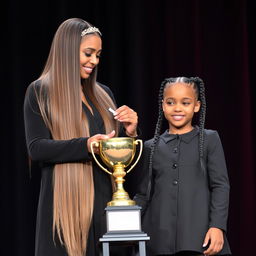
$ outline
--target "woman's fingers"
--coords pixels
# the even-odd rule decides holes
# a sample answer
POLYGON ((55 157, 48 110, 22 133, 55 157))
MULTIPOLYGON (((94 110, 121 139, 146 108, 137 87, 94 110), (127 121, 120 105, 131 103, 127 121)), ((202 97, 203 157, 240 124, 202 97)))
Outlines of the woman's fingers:
POLYGON ((125 105, 124 105, 120 107, 115 111, 115 113, 114 118, 119 121, 122 122, 136 122, 137 120, 137 113, 132 109, 125 105))
POLYGON ((97 134, 93 136, 88 138, 87 143, 87 147, 89 152, 91 153, 91 145, 93 142, 93 152, 95 153, 99 153, 99 142, 102 140, 111 138, 115 136, 115 130, 114 130, 108 134, 97 134))
POLYGON ((137 131, 138 117, 136 112, 132 109, 125 105, 124 105, 115 110, 115 113, 114 118, 119 121, 122 122, 123 125, 126 130, 127 135, 130 136, 135 136, 137 135, 137 131))

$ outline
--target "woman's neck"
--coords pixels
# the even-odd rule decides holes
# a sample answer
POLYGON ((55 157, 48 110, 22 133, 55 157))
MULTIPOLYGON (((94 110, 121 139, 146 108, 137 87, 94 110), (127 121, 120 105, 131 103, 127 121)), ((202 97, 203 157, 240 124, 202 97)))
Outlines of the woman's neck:
POLYGON ((86 98, 83 92, 83 90, 81 90, 81 98, 83 103, 84 103, 91 113, 93 116, 93 111, 86 98))

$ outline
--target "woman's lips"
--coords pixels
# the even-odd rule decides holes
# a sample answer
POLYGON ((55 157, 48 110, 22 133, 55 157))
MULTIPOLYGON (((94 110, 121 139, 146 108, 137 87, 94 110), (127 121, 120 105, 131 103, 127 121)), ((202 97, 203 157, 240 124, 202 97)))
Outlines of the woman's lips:
POLYGON ((83 67, 84 71, 89 74, 93 71, 93 68, 91 67, 83 67))

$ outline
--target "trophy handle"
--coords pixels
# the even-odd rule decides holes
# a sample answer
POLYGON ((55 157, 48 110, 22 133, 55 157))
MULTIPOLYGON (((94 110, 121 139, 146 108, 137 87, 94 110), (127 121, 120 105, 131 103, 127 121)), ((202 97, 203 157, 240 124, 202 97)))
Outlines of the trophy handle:
POLYGON ((136 146, 139 142, 140 144, 140 151, 137 159, 133 165, 129 168, 130 169, 125 172, 128 173, 134 168, 134 167, 137 163, 141 156, 143 145, 143 144, 142 140, 138 140, 134 141, 134 143, 136 146))
POLYGON ((93 156, 94 159, 101 169, 108 173, 108 174, 112 175, 112 173, 106 169, 106 168, 102 166, 96 157, 93 150, 93 145, 96 144, 100 144, 98 142, 94 141, 93 141, 90 146, 91 148, 91 152, 93 156))

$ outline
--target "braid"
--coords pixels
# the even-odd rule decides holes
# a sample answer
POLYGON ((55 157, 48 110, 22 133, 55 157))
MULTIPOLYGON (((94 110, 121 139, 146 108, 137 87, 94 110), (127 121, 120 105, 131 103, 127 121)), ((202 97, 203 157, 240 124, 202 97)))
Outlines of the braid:
POLYGON ((206 112, 206 108, 205 89, 203 80, 198 77, 193 77, 189 78, 183 77, 179 77, 175 78, 168 78, 163 81, 159 90, 158 101, 158 119, 156 125, 153 139, 152 143, 150 147, 149 164, 149 181, 147 191, 147 198, 149 201, 151 193, 151 189, 153 161, 153 156, 155 149, 157 143, 159 139, 162 126, 163 116, 163 111, 162 106, 163 96, 166 85, 170 83, 181 82, 192 84, 196 92, 201 103, 199 121, 199 155, 201 168, 204 173, 206 169, 204 161, 204 129, 206 112))
POLYGON ((201 167, 204 172, 206 171, 206 169, 204 161, 204 153, 203 155, 204 149, 204 130, 206 111, 206 106, 205 89, 203 80, 198 77, 192 77, 191 80, 197 87, 198 93, 198 97, 201 103, 199 121, 199 154, 201 167))
POLYGON ((153 141, 150 147, 149 164, 149 180, 147 192, 147 197, 148 201, 150 199, 151 185, 152 170, 153 160, 153 156, 155 149, 156 143, 157 143, 159 139, 162 126, 163 116, 163 112, 162 105, 163 95, 165 87, 165 86, 169 81, 169 79, 165 79, 161 84, 159 91, 158 102, 158 118, 155 129, 153 141))

